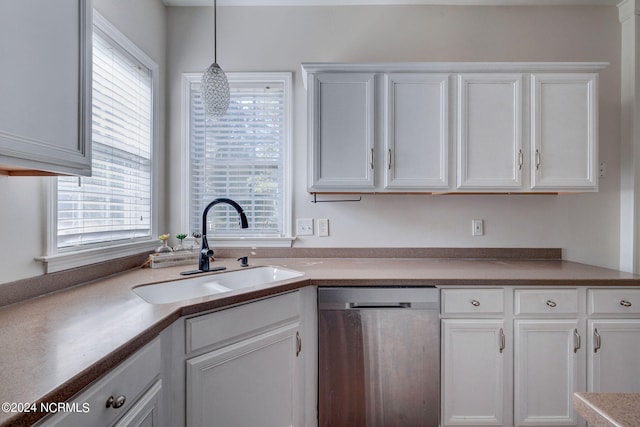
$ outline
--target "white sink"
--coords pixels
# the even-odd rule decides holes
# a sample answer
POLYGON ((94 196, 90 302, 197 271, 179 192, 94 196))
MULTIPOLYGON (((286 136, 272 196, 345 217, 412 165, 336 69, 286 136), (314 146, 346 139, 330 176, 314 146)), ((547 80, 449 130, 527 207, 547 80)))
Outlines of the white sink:
POLYGON ((245 288, 269 284, 302 276, 304 273, 279 267, 265 266, 214 274, 208 274, 192 278, 136 287, 133 290, 136 294, 148 302, 154 304, 162 304, 223 293, 245 288))

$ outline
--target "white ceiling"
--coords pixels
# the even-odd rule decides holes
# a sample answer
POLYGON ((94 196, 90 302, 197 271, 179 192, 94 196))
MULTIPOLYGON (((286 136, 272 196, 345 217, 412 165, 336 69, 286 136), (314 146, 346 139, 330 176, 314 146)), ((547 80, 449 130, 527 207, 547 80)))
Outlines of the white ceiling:
MULTIPOLYGON (((217 0, 218 6, 325 6, 348 5, 477 5, 500 6, 530 6, 534 5, 547 6, 562 6, 566 5, 575 6, 585 5, 598 6, 615 6, 623 0, 217 0)), ((165 5, 170 6, 213 6, 213 0, 162 0, 165 5)))

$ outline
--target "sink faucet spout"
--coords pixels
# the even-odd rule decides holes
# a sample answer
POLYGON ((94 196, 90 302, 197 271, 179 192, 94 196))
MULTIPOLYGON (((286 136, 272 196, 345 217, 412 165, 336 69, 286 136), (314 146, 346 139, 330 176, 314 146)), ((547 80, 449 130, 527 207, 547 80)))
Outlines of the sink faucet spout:
POLYGON ((207 231, 206 222, 208 213, 211 208, 216 205, 222 203, 230 205, 237 211, 240 217, 240 222, 241 228, 248 228, 248 222, 245 214, 241 206, 233 200, 228 198, 216 198, 204 208, 202 219, 202 229, 201 248, 199 260, 199 271, 210 271, 209 260, 211 256, 213 256, 213 250, 209 248, 209 246, 206 235, 207 235, 207 231))

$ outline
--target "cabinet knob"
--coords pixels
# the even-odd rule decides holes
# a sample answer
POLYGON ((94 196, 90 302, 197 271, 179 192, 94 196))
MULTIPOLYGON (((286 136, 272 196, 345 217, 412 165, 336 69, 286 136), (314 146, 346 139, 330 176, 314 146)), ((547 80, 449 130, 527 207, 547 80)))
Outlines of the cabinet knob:
POLYGON ((125 403, 126 402, 126 398, 124 395, 120 395, 115 398, 111 396, 107 399, 105 407, 106 406, 107 408, 111 407, 115 409, 122 407, 125 403))
POLYGON ((546 305, 552 308, 556 307, 557 303, 551 300, 547 300, 546 303, 546 305))
POLYGON ((471 301, 471 304, 476 307, 480 306, 480 302, 474 299, 474 300, 471 301))
POLYGON ((633 304, 629 301, 625 300, 621 300, 620 303, 621 306, 626 307, 631 307, 632 305, 633 304))

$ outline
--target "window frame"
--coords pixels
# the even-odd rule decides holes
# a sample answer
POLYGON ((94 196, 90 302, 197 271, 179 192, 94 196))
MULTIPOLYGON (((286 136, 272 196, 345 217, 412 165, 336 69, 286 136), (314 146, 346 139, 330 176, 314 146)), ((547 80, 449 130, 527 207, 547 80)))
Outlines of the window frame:
POLYGON ((149 237, 126 240, 116 243, 110 242, 89 245, 85 247, 57 248, 57 177, 48 178, 47 205, 47 227, 46 255, 35 259, 44 263, 46 273, 55 272, 122 257, 151 251, 159 245, 156 237, 158 228, 158 185, 159 181, 158 166, 158 138, 161 133, 159 115, 160 111, 159 94, 160 85, 158 64, 139 48, 125 35, 94 9, 91 36, 96 28, 117 44, 130 55, 150 70, 151 74, 151 115, 151 214, 151 228, 149 237))
MULTIPOLYGON (((259 237, 223 236, 210 235, 206 237, 212 246, 227 247, 290 247, 295 239, 292 235, 292 165, 293 105, 292 72, 231 72, 226 74, 229 81, 246 82, 278 82, 283 84, 285 96, 284 102, 286 110, 284 119, 286 123, 286 130, 282 150, 283 154, 283 177, 282 181, 283 201, 283 233, 282 237, 270 236, 259 237)), ((190 175, 190 133, 191 113, 190 109, 191 97, 191 84, 200 82, 203 73, 182 73, 182 106, 180 164, 181 189, 180 200, 180 227, 186 233, 192 233, 190 222, 190 192, 191 188, 190 175)))

